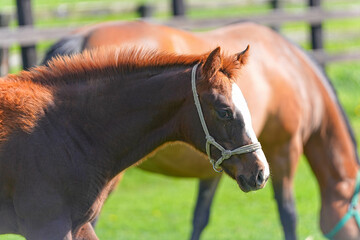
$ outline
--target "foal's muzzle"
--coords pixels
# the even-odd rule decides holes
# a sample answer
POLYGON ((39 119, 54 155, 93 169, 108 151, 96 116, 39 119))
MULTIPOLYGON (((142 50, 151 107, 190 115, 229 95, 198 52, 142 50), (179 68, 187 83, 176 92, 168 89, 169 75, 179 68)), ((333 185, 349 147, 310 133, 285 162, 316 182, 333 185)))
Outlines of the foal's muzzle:
POLYGON ((247 179, 244 175, 238 175, 240 176, 236 177, 236 180, 240 188, 245 192, 247 192, 260 189, 264 187, 268 179, 268 175, 267 178, 264 173, 264 170, 261 169, 254 175, 247 179))

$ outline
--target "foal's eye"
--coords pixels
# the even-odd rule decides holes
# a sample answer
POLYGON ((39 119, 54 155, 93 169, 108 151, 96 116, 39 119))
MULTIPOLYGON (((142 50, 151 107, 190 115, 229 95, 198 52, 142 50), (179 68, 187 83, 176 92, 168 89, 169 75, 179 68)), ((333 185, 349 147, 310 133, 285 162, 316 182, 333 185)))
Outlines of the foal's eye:
POLYGON ((218 116, 220 119, 231 120, 233 119, 233 115, 231 110, 229 109, 220 109, 216 111, 218 116))

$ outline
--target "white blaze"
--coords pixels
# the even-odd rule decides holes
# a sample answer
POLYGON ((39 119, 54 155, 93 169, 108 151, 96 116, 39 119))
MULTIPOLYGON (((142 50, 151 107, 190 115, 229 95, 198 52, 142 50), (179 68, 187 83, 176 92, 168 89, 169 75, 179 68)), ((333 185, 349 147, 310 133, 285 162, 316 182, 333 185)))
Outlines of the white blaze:
MULTIPOLYGON (((248 137, 251 139, 252 143, 254 143, 258 142, 258 140, 252 126, 252 122, 250 112, 247 105, 246 101, 240 89, 236 83, 232 83, 232 99, 235 106, 240 112, 242 114, 244 121, 245 131, 248 137)), ((260 160, 264 165, 265 169, 264 170, 264 177, 266 178, 269 176, 270 172, 268 163, 262 149, 259 149, 255 151, 255 152, 260 160)))

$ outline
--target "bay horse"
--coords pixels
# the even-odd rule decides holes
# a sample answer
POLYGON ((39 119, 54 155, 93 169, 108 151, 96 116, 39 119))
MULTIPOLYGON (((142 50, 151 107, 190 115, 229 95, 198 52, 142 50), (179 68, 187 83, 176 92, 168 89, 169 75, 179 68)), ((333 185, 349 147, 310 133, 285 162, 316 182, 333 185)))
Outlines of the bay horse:
MULTIPOLYGON (((260 140, 272 170, 272 183, 285 238, 289 240, 296 239, 296 227, 297 219, 294 200, 293 183, 300 155, 304 153, 317 179, 321 196, 320 227, 323 233, 330 238, 339 239, 360 239, 359 227, 352 216, 357 213, 351 209, 357 206, 357 196, 359 181, 355 179, 359 171, 359 161, 356 142, 352 130, 330 82, 315 62, 311 59, 298 47, 267 27, 251 23, 239 23, 206 32, 194 33, 173 28, 139 21, 133 22, 110 22, 82 28, 53 45, 48 51, 44 62, 56 55, 66 55, 101 46, 115 45, 121 47, 140 46, 144 48, 175 53, 203 53, 215 46, 220 46, 228 52, 233 53, 249 44, 252 46, 246 67, 237 83, 244 92, 252 117, 254 129, 260 140)), ((221 174, 215 173, 208 164, 205 155, 195 150, 185 143, 177 142, 176 144, 166 145, 158 149, 143 162, 139 167, 148 171, 178 177, 196 177, 200 179, 198 198, 194 213, 191 240, 197 240, 208 222, 210 213, 210 208, 221 174)))
POLYGON ((269 167, 251 125, 251 117, 240 88, 235 84, 246 62, 247 50, 231 56, 222 54, 218 46, 210 53, 199 55, 175 55, 135 49, 131 50, 101 49, 90 51, 74 56, 55 59, 46 66, 39 67, 0 79, 0 234, 9 233, 21 234, 29 240, 67 239, 98 239, 90 223, 99 212, 117 174, 137 162, 162 144, 182 140, 210 157, 216 170, 221 169, 235 179, 242 190, 249 191, 263 188, 269 176, 269 167))

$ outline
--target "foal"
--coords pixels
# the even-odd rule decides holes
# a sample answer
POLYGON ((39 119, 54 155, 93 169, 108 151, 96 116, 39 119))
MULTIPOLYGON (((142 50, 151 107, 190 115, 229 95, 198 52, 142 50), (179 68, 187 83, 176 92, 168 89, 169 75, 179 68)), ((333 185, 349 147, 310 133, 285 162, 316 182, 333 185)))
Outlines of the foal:
POLYGON ((238 182, 239 186, 245 191, 256 190, 264 187, 269 175, 269 168, 263 153, 250 125, 248 110, 243 108, 243 97, 235 82, 239 77, 246 60, 246 52, 226 57, 220 53, 220 47, 208 54, 196 56, 179 56, 140 50, 122 51, 98 50, 69 57, 60 58, 50 62, 48 67, 40 67, 15 75, 10 75, 0 81, 0 233, 14 233, 24 235, 28 240, 51 239, 98 239, 89 222, 97 216, 108 193, 113 178, 120 172, 135 163, 163 143, 180 140, 192 145, 198 150, 208 154, 216 170, 222 169, 238 182))

